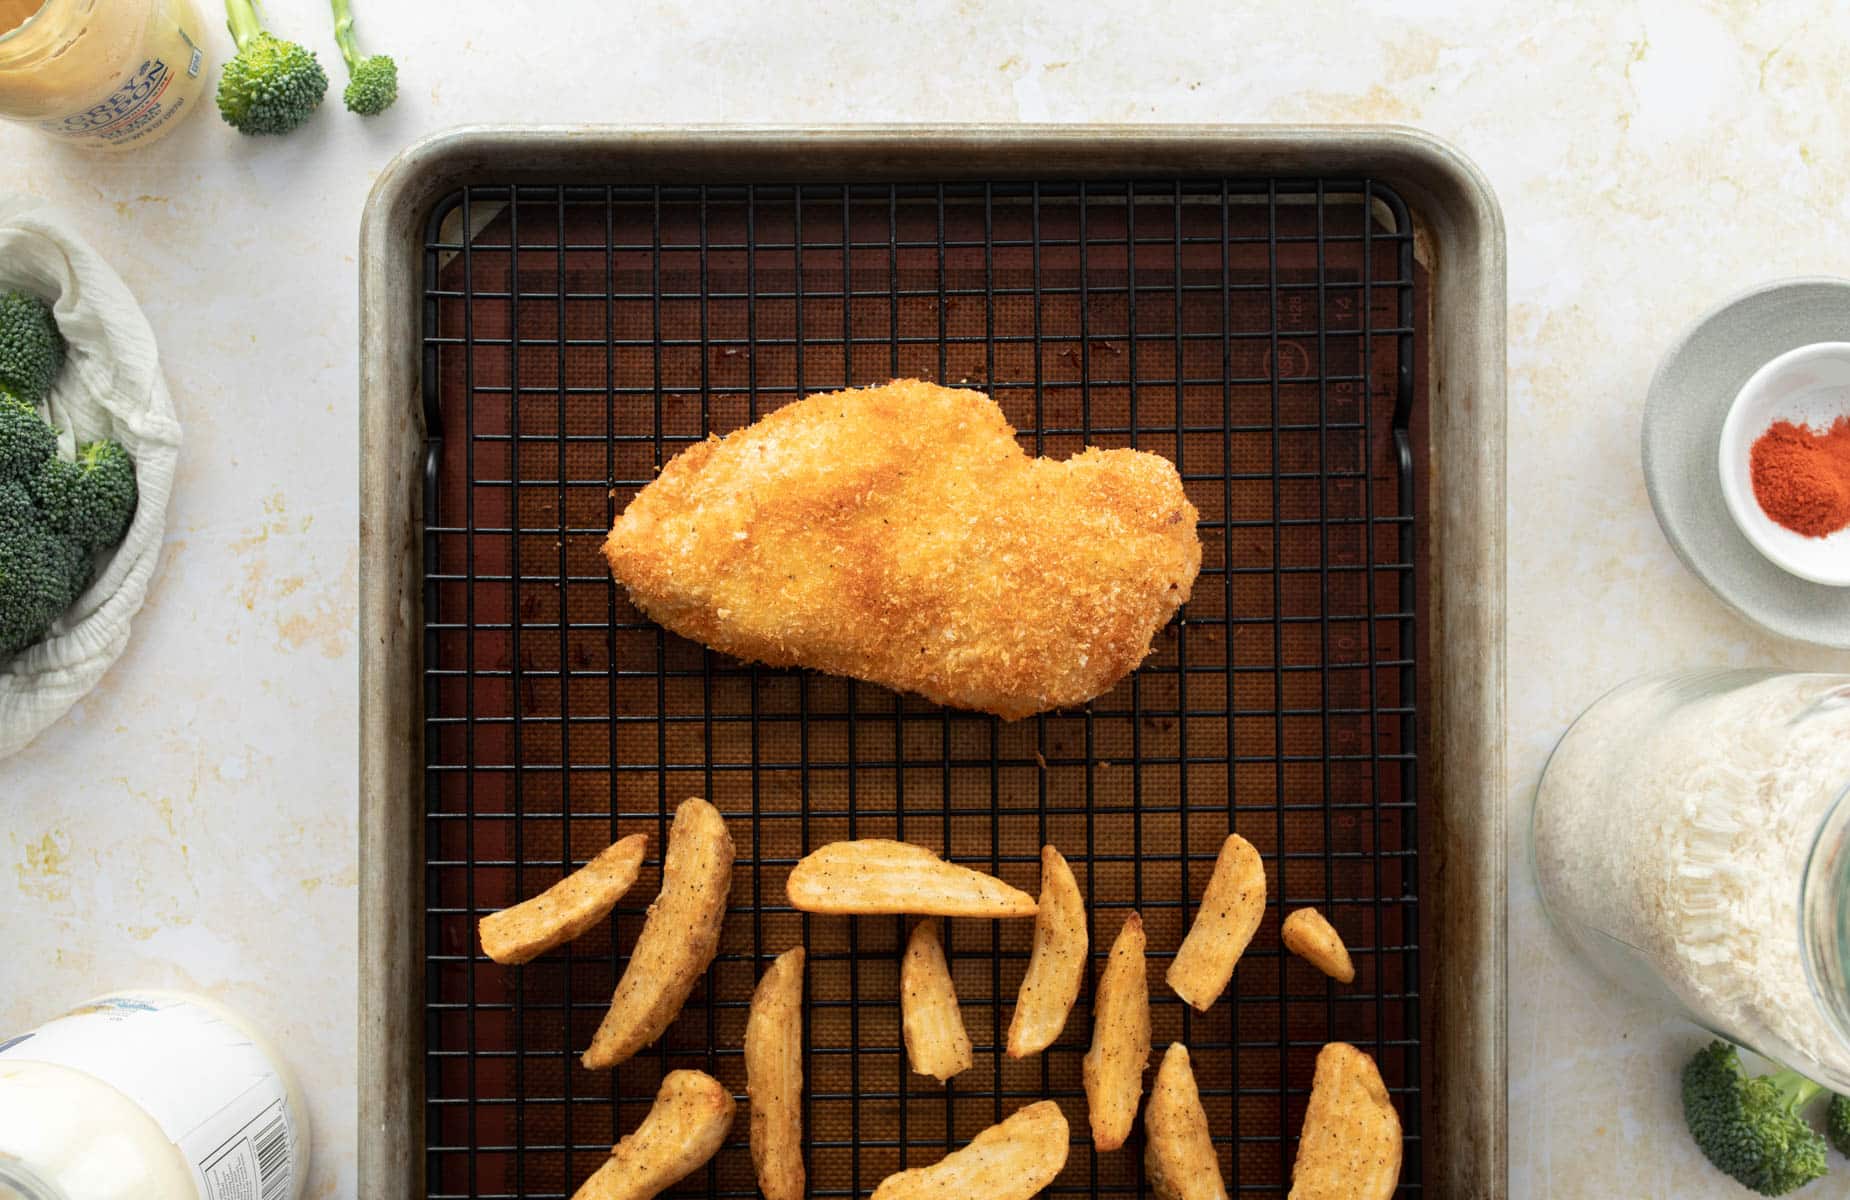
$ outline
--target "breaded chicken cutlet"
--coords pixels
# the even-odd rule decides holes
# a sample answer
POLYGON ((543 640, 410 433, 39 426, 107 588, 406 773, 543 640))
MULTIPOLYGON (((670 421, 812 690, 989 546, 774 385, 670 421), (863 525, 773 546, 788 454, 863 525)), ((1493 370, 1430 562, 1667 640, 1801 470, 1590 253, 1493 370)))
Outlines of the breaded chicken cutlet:
POLYGON ((694 445, 670 461, 618 517, 603 549, 613 574, 647 615, 670 630, 737 657, 778 666, 799 665, 918 693, 942 704, 1014 718, 1085 702, 1107 691, 1147 657, 1153 636, 1188 598, 1202 559, 1196 517, 1173 463, 1152 452, 1090 448, 1064 462, 1027 456, 997 404, 981 393, 904 380, 802 399, 726 437, 694 445))

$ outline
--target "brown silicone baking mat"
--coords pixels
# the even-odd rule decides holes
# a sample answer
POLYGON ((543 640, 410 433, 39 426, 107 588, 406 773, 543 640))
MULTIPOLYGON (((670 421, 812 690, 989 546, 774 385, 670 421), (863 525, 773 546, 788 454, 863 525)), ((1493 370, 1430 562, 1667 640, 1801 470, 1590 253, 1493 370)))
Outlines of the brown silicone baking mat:
POLYGON ((1090 1147, 1080 1075, 1097 964, 1059 1042, 1040 1057, 1011 1061, 999 1049, 1030 944, 1032 922, 947 921, 947 948, 977 1064, 945 1086, 908 1072, 896 1019, 903 919, 807 917, 788 908, 782 881, 803 852, 840 837, 896 837, 924 844, 1035 892, 1044 841, 1064 851, 1089 899, 1095 961, 1133 908, 1148 926, 1156 1054, 1172 1039, 1189 1045, 1230 1191, 1239 1196, 1283 1196, 1318 1048, 1340 1038, 1376 1057, 1407 1128, 1401 1195, 1421 1194, 1423 1081, 1420 988, 1417 482, 1407 429, 1422 416, 1414 349, 1424 305, 1408 212, 1391 190, 1367 179, 1190 178, 1100 182, 755 186, 470 186, 439 204, 424 241, 424 375, 433 467, 425 499, 425 1090, 429 1196, 567 1197, 644 1115, 665 1070, 697 1066, 730 1085, 742 1101, 729 1145, 677 1193, 753 1196, 740 1046, 752 984, 773 955, 798 941, 809 947, 805 1121, 811 1196, 863 1196, 898 1167, 928 1164, 1022 1104, 1052 1096, 1067 1110, 1075 1145, 1050 1195, 1142 1196, 1142 1137, 1107 1155, 1090 1147), (807 394, 902 376, 968 385, 995 396, 1031 452, 1064 458, 1085 445, 1131 446, 1173 458, 1200 513, 1205 562, 1192 598, 1136 674, 1085 708, 1006 724, 834 677, 747 665, 665 633, 639 615, 605 573, 598 546, 615 513, 679 450, 807 394), (721 954, 665 1038, 612 1073, 578 1066, 654 894, 669 815, 688 794, 706 795, 728 816, 739 854, 721 954), (523 968, 488 963, 473 936, 478 917, 542 889, 622 833, 650 833, 649 866, 612 921, 523 968), (1161 981, 1229 828, 1252 840, 1267 861, 1268 915, 1221 1003, 1193 1013, 1161 981), (1279 948, 1278 920, 1307 903, 1323 909, 1353 948, 1357 980, 1339 986, 1279 948))

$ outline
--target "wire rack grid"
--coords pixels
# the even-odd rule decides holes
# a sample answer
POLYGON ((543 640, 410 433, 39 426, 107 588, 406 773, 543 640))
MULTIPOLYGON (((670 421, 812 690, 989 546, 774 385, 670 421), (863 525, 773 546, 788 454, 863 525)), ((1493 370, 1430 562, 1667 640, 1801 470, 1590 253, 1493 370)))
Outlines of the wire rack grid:
MULTIPOLYGON (((681 1065, 708 1070, 743 1096, 742 1033, 752 983, 773 955, 799 941, 808 947, 804 1116, 811 1195, 860 1196, 897 1168, 929 1163, 1025 1102, 1051 1096, 1066 1108, 1076 1142, 1051 1195, 1143 1196, 1140 1141, 1106 1155, 1089 1146, 1079 1065, 1090 1038, 1092 974, 1061 1039, 1042 1056, 1017 1062, 999 1049, 1031 941, 1031 922, 948 921, 944 936, 977 1065, 943 1086, 908 1072, 897 1022, 902 919, 810 917, 785 903, 783 877, 805 851, 844 836, 913 839, 1035 891, 1041 844, 1060 846, 1088 895, 1095 961, 1133 908, 1149 929, 1155 1042, 1188 1044, 1232 1193, 1283 1196, 1317 1049, 1333 1038, 1358 1043, 1378 1060, 1408 1131, 1401 1194, 1422 1190, 1416 662, 1415 271, 1411 222, 1394 192, 1369 179, 1194 179, 754 186, 469 186, 437 208, 425 238, 423 359, 430 442, 425 516, 426 974, 427 1189, 431 1197, 567 1197, 646 1111, 662 1074, 681 1065), (1170 456, 1200 514, 1205 563, 1191 599, 1138 672, 1084 709, 1006 723, 845 680, 740 663, 672 636, 642 618, 606 574, 597 548, 613 517, 676 451, 806 394, 906 375, 978 387, 999 401, 1031 452, 1063 458, 1085 445, 1129 446, 1170 456), (728 815, 739 854, 722 948, 706 978, 661 1043, 611 1073, 578 1066, 656 888, 669 815, 686 794, 706 795, 728 815), (611 922, 520 969, 488 963, 474 939, 478 917, 550 885, 621 833, 651 834, 649 867, 611 922), (1221 1004, 1196 1014, 1160 982, 1230 828, 1257 844, 1267 864, 1268 914, 1221 1004), (1304 903, 1322 907, 1352 946, 1359 976, 1340 987, 1279 948, 1277 922, 1304 903)), ((755 1195, 742 1112, 726 1149, 678 1190, 713 1196, 755 1195)))

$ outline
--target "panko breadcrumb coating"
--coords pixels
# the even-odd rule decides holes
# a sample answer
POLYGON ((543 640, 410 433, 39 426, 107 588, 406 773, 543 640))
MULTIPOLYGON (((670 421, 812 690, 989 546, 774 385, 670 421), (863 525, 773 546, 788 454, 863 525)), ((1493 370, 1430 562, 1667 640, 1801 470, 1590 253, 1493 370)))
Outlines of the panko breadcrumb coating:
POLYGON ((604 549, 613 574, 645 613, 672 631, 742 659, 809 667, 922 694, 939 703, 1014 718, 1085 702, 1107 691, 1148 656, 1152 638, 1188 598, 1202 559, 1196 517, 1173 463, 1151 452, 1090 448, 1064 462, 1027 456, 997 404, 981 393, 904 379, 887 385, 808 397, 724 438, 697 444, 671 460, 616 520, 604 549))

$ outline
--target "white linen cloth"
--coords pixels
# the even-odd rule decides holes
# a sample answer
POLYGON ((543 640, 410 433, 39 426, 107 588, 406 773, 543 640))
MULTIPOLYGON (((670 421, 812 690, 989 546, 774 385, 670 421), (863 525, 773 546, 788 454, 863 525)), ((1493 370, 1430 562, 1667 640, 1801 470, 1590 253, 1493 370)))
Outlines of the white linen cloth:
POLYGON ((48 398, 48 419, 60 432, 60 453, 72 457, 78 444, 106 437, 120 442, 134 461, 140 500, 125 541, 99 559, 91 584, 42 641, 0 664, 0 760, 22 749, 92 689, 127 646, 132 620, 143 604, 162 546, 167 507, 177 468, 181 431, 161 369, 153 333, 137 302, 119 276, 83 240, 72 223, 44 200, 0 193, 0 291, 23 289, 52 302, 58 326, 68 344, 68 356, 48 398))

